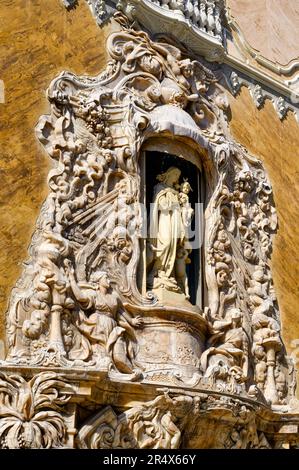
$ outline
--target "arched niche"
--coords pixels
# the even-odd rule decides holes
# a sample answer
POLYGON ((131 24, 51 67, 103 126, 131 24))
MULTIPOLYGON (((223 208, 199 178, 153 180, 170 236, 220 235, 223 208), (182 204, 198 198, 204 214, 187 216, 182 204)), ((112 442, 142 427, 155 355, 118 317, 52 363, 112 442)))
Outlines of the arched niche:
POLYGON ((204 274, 204 252, 203 248, 204 232, 204 209, 206 202, 204 172, 202 162, 203 155, 207 152, 191 139, 164 134, 148 138, 141 148, 139 160, 140 174, 140 201, 146 210, 144 220, 146 228, 142 230, 143 235, 140 241, 140 259, 137 274, 137 283, 139 289, 144 296, 150 287, 147 283, 147 251, 146 247, 149 228, 150 205, 153 199, 153 189, 157 182, 156 176, 172 166, 179 168, 181 172, 180 182, 187 180, 190 184, 192 189, 189 194, 190 203, 194 212, 192 220, 190 239, 194 248, 190 254, 190 264, 186 265, 186 270, 190 299, 190 303, 199 307, 203 312, 205 287, 204 274))

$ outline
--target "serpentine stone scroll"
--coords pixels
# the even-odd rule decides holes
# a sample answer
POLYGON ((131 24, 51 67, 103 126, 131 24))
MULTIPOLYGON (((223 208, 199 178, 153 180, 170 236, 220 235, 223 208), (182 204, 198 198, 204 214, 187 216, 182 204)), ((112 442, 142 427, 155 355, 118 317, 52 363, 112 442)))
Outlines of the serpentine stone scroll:
MULTIPOLYGON (((1 364, 1 397, 10 396, 4 424, 0 424, 1 447, 158 448, 198 447, 261 448, 298 445, 299 416, 296 412, 294 368, 286 353, 281 336, 280 317, 271 274, 270 258, 277 221, 270 182, 261 162, 231 138, 228 120, 229 105, 218 65, 208 64, 165 36, 150 37, 145 31, 136 29, 119 13, 114 16, 120 26, 107 40, 109 58, 106 69, 94 78, 63 72, 51 83, 48 91, 51 113, 41 117, 36 129, 37 136, 54 163, 48 178, 49 194, 41 210, 22 275, 12 292, 7 315, 8 356, 1 364), (176 141, 191 149, 202 166, 206 183, 204 214, 204 254, 202 266, 207 294, 203 309, 190 303, 184 271, 177 286, 183 299, 174 303, 148 283, 148 292, 142 292, 138 286, 138 276, 149 276, 140 268, 145 219, 142 210, 142 177, 140 163, 143 147, 152 139, 176 141), (26 421, 12 438, 15 420, 13 413, 20 406, 19 413, 27 413, 26 421), (148 390, 146 401, 132 407, 129 403, 140 400, 137 389, 141 385, 148 390), (39 392, 50 398, 42 402, 43 420, 34 421, 40 407, 39 392), (85 409, 85 417, 77 411, 78 404, 85 409), (30 396, 31 412, 24 403, 30 396), (49 388, 42 386, 41 379, 49 382, 49 388), (66 395, 59 395, 64 382, 66 395), (202 429, 210 430, 203 436, 202 429)), ((177 194, 184 195, 187 209, 189 188, 181 180, 177 194)), ((160 271, 164 265, 156 253, 160 271)), ((151 278, 157 284, 158 274, 151 278)))

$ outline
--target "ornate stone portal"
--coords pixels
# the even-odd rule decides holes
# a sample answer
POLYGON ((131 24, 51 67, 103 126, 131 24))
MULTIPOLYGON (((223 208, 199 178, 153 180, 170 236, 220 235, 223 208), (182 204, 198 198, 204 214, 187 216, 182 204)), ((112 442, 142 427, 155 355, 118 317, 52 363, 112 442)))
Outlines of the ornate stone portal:
POLYGON ((123 15, 115 14, 122 29, 111 34, 106 45, 110 58, 105 71, 95 78, 79 77, 65 71, 52 82, 48 91, 52 114, 41 117, 36 134, 55 164, 49 175, 50 193, 42 208, 23 273, 12 293, 7 318, 8 357, 1 364, 0 446, 4 448, 56 447, 113 448, 261 448, 298 446, 299 415, 295 397, 294 367, 286 354, 280 334, 279 312, 271 277, 270 260, 272 239, 277 223, 271 187, 261 163, 231 138, 227 120, 228 103, 221 81, 221 72, 197 59, 165 37, 150 38, 147 33, 132 28, 123 15), (204 309, 190 303, 188 289, 187 259, 191 252, 184 227, 190 224, 193 214, 188 195, 191 188, 175 166, 160 172, 154 192, 155 232, 148 235, 147 243, 152 251, 141 264, 145 238, 140 157, 150 139, 174 142, 197 160, 203 169, 206 185, 204 208, 204 255, 200 268, 205 276, 204 309), (137 276, 147 279, 148 293, 137 288, 137 276))

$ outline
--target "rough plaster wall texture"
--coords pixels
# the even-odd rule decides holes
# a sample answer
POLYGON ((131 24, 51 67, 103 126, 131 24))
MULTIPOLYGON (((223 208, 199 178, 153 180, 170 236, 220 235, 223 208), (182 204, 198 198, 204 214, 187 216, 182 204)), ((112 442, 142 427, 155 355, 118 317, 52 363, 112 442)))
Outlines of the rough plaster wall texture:
POLYGON ((109 27, 98 28, 86 2, 81 1, 75 9, 67 11, 59 0, 15 0, 12 5, 11 0, 0 0, 0 78, 4 87, 0 102, 0 264, 0 338, 4 338, 4 316, 9 295, 21 272, 22 264, 27 258, 27 250, 42 203, 48 192, 46 181, 50 162, 36 139, 34 129, 40 115, 48 112, 49 108, 45 92, 52 79, 63 70, 69 70, 79 74, 96 75, 106 64, 106 54, 103 46, 109 33, 109 27))

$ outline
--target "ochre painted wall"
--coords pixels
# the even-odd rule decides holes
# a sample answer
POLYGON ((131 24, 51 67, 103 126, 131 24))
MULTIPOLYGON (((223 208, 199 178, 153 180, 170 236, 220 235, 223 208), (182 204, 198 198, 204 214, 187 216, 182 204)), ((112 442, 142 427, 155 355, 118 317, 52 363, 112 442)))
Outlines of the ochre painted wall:
POLYGON ((40 115, 49 113, 49 105, 46 98, 46 90, 52 79, 65 69, 80 74, 96 75, 105 66, 106 60, 104 45, 110 27, 101 29, 97 26, 85 1, 80 1, 76 9, 67 12, 60 0, 0 0, 0 79, 4 82, 5 102, 0 104, 0 277, 0 338, 4 337, 4 316, 10 292, 19 277, 23 263, 28 257, 27 250, 42 203, 48 192, 46 180, 50 165, 50 160, 40 146, 35 136, 34 129, 40 115))
POLYGON ((281 314, 283 338, 289 354, 292 353, 291 341, 299 338, 298 304, 299 284, 299 272, 298 251, 299 241, 298 218, 299 196, 299 125, 296 120, 293 113, 289 112, 285 120, 281 122, 271 102, 267 100, 263 108, 259 111, 255 106, 247 88, 242 87, 241 92, 236 98, 230 97, 232 116, 230 124, 233 136, 253 154, 262 160, 268 173, 273 189, 279 224, 277 233, 274 238, 274 245, 272 257, 272 263, 273 277, 281 314))

